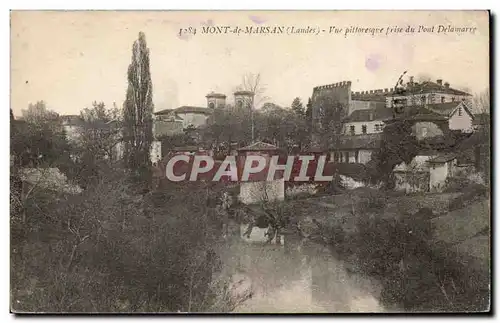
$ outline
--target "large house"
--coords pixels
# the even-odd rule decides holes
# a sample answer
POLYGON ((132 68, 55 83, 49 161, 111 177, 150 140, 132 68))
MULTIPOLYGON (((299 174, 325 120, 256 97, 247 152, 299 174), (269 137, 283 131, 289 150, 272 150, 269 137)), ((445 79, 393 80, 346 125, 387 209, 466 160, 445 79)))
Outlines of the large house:
POLYGON ((419 83, 414 81, 412 76, 410 76, 410 80, 405 85, 390 92, 385 98, 386 105, 389 109, 399 105, 410 106, 415 106, 431 104, 448 103, 453 103, 468 100, 471 98, 471 94, 450 87, 450 83, 446 82, 444 84, 442 79, 435 80, 437 82, 427 81, 419 83))
MULTIPOLYGON (((313 128, 318 129, 321 125, 322 109, 329 104, 341 110, 338 114, 342 121, 342 134, 337 134, 327 149, 331 151, 333 160, 344 163, 359 163, 366 164, 371 158, 372 153, 379 148, 383 130, 386 122, 394 118, 403 118, 414 121, 413 132, 420 139, 428 137, 443 136, 449 131, 472 132, 477 125, 474 116, 471 112, 470 95, 466 92, 451 88, 449 83, 440 79, 435 82, 429 81, 420 83, 414 82, 411 76, 409 82, 398 87, 356 92, 351 91, 351 81, 343 82, 314 87, 312 98, 312 110, 313 128), (403 107, 403 113, 396 108, 403 107)), ((318 137, 312 140, 318 142, 318 137)))

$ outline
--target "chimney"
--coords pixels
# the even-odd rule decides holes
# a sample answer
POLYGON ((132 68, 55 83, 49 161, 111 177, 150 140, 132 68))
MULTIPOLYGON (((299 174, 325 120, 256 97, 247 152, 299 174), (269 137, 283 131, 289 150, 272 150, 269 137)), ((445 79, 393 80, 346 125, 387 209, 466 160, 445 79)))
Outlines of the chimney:
POLYGON ((450 85, 450 83, 446 82, 445 81, 444 85, 446 89, 449 89, 450 85))
POLYGON ((436 82, 438 85, 442 86, 442 81, 444 80, 440 79, 437 79, 436 82))

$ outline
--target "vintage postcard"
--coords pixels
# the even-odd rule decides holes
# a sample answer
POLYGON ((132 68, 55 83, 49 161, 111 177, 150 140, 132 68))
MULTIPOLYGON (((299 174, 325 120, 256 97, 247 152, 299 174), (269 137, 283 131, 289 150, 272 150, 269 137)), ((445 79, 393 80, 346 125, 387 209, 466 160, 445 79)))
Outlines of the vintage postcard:
POLYGON ((381 313, 490 312, 491 215, 490 18, 489 11, 11 11, 10 199, 11 267, 10 308, 12 313, 381 313))

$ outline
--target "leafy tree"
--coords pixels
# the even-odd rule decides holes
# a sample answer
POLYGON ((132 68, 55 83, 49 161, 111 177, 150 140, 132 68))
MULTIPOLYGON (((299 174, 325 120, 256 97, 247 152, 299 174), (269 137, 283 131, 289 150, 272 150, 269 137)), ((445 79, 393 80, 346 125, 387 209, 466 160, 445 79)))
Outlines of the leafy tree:
POLYGON ((115 107, 107 109, 103 102, 93 102, 92 108, 86 108, 80 112, 81 125, 78 129, 78 135, 72 143, 73 149, 72 156, 77 166, 72 175, 82 187, 86 187, 90 182, 98 180, 112 167, 116 167, 116 163, 120 158, 117 148, 122 141, 120 111, 115 107))
POLYGON ((149 48, 147 47, 145 34, 140 31, 139 38, 133 43, 132 54, 132 61, 128 69, 128 86, 126 98, 124 105, 124 130, 125 152, 125 160, 128 168, 143 180, 150 181, 150 149, 153 138, 152 129, 153 98, 150 70, 149 48))
POLYGON ((305 116, 305 110, 300 98, 296 97, 293 101, 291 105, 291 108, 294 113, 299 116, 305 116))
POLYGON ((32 125, 45 125, 50 124, 53 126, 60 125, 59 115, 55 112, 47 108, 46 104, 43 100, 37 102, 34 104, 29 104, 27 110, 22 110, 22 119, 32 125))
POLYGON ((386 184, 388 188, 394 186, 393 171, 394 167, 404 161, 408 166, 421 148, 416 138, 412 133, 413 122, 408 120, 400 119, 389 123, 384 127, 380 149, 374 153, 371 163, 368 163, 371 181, 376 182, 382 182, 386 184))
POLYGON ((66 135, 59 117, 57 113, 47 108, 45 102, 40 101, 35 104, 30 104, 27 110, 22 110, 23 120, 13 120, 11 124, 11 151, 15 157, 17 165, 23 167, 37 167, 44 166, 57 167, 69 163, 69 145, 66 139, 66 135))

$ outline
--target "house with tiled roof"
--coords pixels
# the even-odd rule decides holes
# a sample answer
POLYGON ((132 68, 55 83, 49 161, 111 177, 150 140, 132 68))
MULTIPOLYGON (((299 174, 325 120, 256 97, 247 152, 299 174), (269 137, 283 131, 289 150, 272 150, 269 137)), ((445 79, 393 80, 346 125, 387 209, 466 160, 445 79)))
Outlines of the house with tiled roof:
POLYGON ((393 110, 380 106, 373 109, 369 109, 355 110, 348 116, 343 120, 343 134, 356 135, 377 133, 381 133, 384 127, 384 121, 385 121, 393 117, 393 110))
POLYGON ((331 160, 337 163, 357 163, 366 164, 371 160, 372 154, 380 148, 382 137, 382 133, 370 133, 372 134, 348 135, 342 135, 336 136, 332 148, 330 160, 331 160))
POLYGON ((464 91, 452 88, 449 82, 443 82, 442 78, 435 81, 414 82, 412 77, 410 75, 410 80, 404 85, 396 89, 386 96, 386 105, 389 109, 399 105, 404 106, 416 106, 421 105, 445 103, 466 101, 471 99, 472 95, 464 91))

